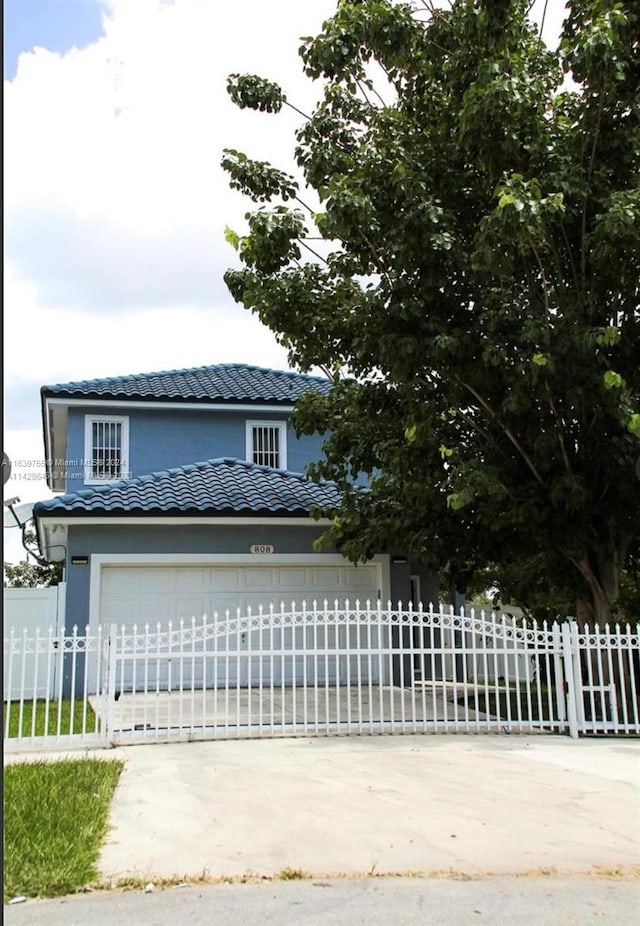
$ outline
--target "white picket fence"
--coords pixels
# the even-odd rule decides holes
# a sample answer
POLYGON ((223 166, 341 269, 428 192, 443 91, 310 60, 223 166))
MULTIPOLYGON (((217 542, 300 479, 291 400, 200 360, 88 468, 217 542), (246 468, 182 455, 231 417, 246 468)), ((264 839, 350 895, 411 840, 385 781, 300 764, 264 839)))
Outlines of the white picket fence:
POLYGON ((6 752, 202 739, 304 735, 462 732, 490 732, 594 734, 640 734, 640 625, 579 630, 574 622, 539 624, 492 614, 374 604, 312 604, 224 614, 144 627, 106 626, 71 634, 9 631, 5 639, 5 692, 4 743, 6 752), (44 699, 31 679, 46 678, 44 699))
MULTIPOLYGON (((64 622, 65 596, 66 586, 64 582, 56 586, 41 588, 3 588, 3 621, 5 627, 19 627, 22 635, 33 636, 39 631, 46 633, 50 627, 55 635, 64 622)), ((42 661, 39 665, 34 661, 29 662, 29 669, 34 671, 33 675, 18 679, 14 689, 6 687, 9 667, 5 657, 3 672, 4 680, 4 700, 19 699, 24 688, 29 689, 33 686, 39 698, 44 698, 48 692, 51 699, 55 694, 55 679, 52 674, 47 678, 46 667, 42 661)))

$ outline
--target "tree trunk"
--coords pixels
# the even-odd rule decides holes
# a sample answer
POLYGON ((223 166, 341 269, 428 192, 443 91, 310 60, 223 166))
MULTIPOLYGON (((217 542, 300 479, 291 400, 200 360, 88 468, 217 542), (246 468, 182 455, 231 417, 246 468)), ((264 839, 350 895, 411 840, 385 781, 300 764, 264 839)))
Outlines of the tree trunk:
MULTIPOLYGON (((597 546, 580 560, 574 562, 586 582, 592 597, 581 596, 576 603, 576 620, 582 633, 588 625, 590 635, 595 633, 595 629, 603 630, 606 625, 621 633, 624 629, 623 616, 618 609, 619 586, 620 574, 631 539, 626 537, 616 538, 610 536, 606 542, 597 546)), ((582 671, 584 683, 599 686, 614 686, 619 715, 624 701, 628 717, 633 715, 633 702, 635 695, 632 683, 628 656, 618 659, 618 652, 612 651, 612 672, 608 660, 597 656, 597 646, 587 647, 581 653, 582 671)), ((597 715, 604 700, 600 697, 593 700, 585 693, 585 714, 588 718, 592 712, 591 705, 595 702, 597 715)))
MULTIPOLYGON (((604 629, 605 625, 617 625, 617 630, 622 631, 621 615, 618 610, 619 584, 620 573, 629 544, 626 538, 615 540, 611 535, 607 541, 596 546, 574 563, 585 580, 591 594, 590 598, 581 595, 576 602, 576 620, 582 633, 589 627, 590 634, 595 632, 595 628, 604 629)), ((607 659, 598 658, 597 647, 586 647, 581 654, 582 671, 584 684, 600 686, 615 686, 615 694, 619 707, 624 700, 629 709, 634 696, 627 662, 623 660, 621 672, 615 653, 612 674, 607 659)), ((585 716, 590 717, 593 703, 596 709, 596 714, 600 714, 603 703, 602 696, 592 699, 586 692, 584 698, 585 716)), ((607 719, 603 716, 591 719, 607 719)))
POLYGON ((618 537, 609 531, 607 536, 597 543, 578 560, 571 559, 584 579, 591 596, 584 595, 579 597, 576 604, 576 619, 581 628, 586 624, 602 626, 619 618, 618 603, 620 588, 620 575, 631 539, 630 537, 618 537))

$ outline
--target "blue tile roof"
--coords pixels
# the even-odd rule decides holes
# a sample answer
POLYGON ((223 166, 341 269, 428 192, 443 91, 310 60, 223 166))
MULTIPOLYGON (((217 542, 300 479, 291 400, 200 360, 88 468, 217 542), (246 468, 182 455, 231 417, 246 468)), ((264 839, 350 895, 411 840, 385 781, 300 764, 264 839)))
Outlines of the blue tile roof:
POLYGON ((186 369, 80 381, 44 386, 41 391, 44 397, 128 398, 142 400, 186 400, 198 402, 270 402, 291 404, 304 393, 311 391, 328 392, 331 383, 324 378, 242 364, 223 364, 186 369))
POLYGON ((157 515, 166 514, 211 515, 306 515, 315 507, 330 507, 338 504, 338 491, 333 483, 313 483, 302 474, 276 470, 231 458, 220 458, 86 489, 37 503, 34 507, 35 518, 53 516, 114 515, 157 515))

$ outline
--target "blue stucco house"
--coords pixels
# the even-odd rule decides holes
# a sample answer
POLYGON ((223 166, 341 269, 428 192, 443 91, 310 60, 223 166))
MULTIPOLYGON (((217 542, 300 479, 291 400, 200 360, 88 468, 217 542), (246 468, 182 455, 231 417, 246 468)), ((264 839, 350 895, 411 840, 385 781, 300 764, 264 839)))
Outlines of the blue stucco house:
POLYGON ((52 491, 62 493, 33 507, 42 555, 65 562, 67 629, 109 623, 142 625, 262 605, 318 600, 437 600, 438 585, 425 569, 401 554, 383 550, 368 562, 354 567, 335 550, 313 548, 325 525, 310 518, 311 509, 336 502, 336 487, 327 483, 313 483, 304 477, 305 466, 323 453, 321 436, 297 438, 289 422, 296 399, 309 390, 328 391, 330 382, 321 378, 239 364, 223 365, 51 385, 41 389, 47 481, 52 491))

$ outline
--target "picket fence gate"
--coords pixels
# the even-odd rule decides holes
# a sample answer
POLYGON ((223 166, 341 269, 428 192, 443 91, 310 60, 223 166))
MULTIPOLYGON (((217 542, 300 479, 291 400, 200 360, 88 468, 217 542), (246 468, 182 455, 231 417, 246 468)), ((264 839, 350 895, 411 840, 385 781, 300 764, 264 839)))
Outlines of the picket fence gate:
POLYGON ((5 697, 4 744, 6 752, 126 745, 135 743, 249 737, 346 734, 484 732, 640 735, 640 624, 579 629, 574 621, 549 624, 472 611, 338 601, 223 613, 143 627, 110 625, 70 633, 9 631, 4 640, 5 697))

